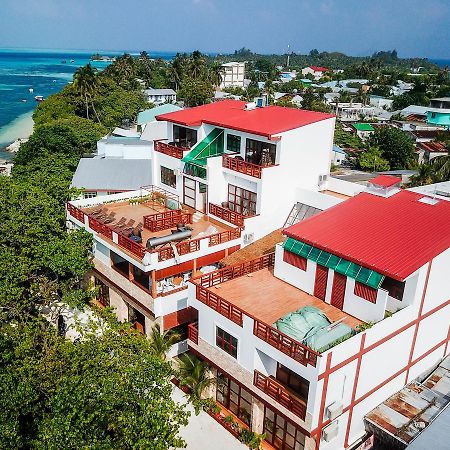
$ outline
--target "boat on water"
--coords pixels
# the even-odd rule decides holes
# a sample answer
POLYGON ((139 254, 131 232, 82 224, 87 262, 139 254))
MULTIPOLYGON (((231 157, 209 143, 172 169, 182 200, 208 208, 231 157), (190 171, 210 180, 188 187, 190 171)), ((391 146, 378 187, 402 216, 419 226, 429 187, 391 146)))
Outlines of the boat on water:
POLYGON ((65 60, 61 60, 62 65, 63 64, 66 64, 67 61, 65 60))
POLYGON ((70 62, 73 63, 76 61, 72 59, 70 62))
POLYGON ((34 89, 32 88, 30 88, 28 89, 30 93, 33 93, 34 91, 34 89))
POLYGON ((21 102, 25 102, 23 103, 27 102, 27 99, 21 99, 21 102))
POLYGON ((38 102, 40 102, 44 101, 44 97, 40 95, 36 95, 38 96, 35 96, 35 100, 38 102))

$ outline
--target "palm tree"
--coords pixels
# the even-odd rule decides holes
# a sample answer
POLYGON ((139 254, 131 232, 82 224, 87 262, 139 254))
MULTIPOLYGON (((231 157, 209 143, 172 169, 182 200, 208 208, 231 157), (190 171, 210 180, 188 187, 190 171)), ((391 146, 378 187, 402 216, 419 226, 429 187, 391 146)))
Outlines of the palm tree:
POLYGON ((437 181, 441 181, 441 182, 450 180, 450 152, 446 155, 438 156, 431 161, 430 164, 436 177, 437 181))
POLYGON ((213 62, 213 63, 210 67, 208 72, 208 76, 210 81, 215 87, 219 87, 223 80, 224 72, 224 70, 222 66, 219 62, 213 62))
POLYGON ((160 358, 161 360, 165 360, 167 353, 174 344, 178 342, 181 338, 180 333, 170 330, 162 332, 159 324, 156 324, 152 329, 150 337, 150 345, 154 354, 160 358))
POLYGON ((194 79, 198 78, 203 74, 204 70, 205 61, 204 61, 202 53, 197 50, 192 53, 190 68, 191 70, 191 74, 194 79))
POLYGON ((192 400, 200 400, 203 392, 209 387, 217 383, 217 379, 209 377, 209 365, 192 355, 186 353, 179 358, 181 362, 179 368, 178 377, 182 386, 189 386, 191 390, 190 396, 192 400))
POLYGON ((413 187, 421 186, 433 183, 434 181, 434 173, 431 164, 425 164, 425 163, 420 165, 417 174, 411 176, 410 182, 410 186, 413 187))
POLYGON ((73 79, 73 83, 74 87, 78 90, 81 96, 85 102, 86 110, 86 116, 89 120, 89 103, 91 103, 93 109, 98 121, 100 122, 100 120, 95 109, 94 103, 92 98, 95 93, 98 86, 98 81, 96 75, 96 69, 92 67, 90 63, 85 66, 78 68, 74 74, 73 79))

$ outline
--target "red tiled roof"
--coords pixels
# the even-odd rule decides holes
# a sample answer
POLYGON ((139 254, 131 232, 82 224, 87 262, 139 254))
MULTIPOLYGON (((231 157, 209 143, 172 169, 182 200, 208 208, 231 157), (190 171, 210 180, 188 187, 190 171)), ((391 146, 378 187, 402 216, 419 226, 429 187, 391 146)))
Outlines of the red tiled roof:
POLYGON ((244 106, 247 102, 235 100, 226 100, 219 102, 205 105, 156 116, 156 120, 167 121, 186 126, 198 126, 202 123, 206 123, 217 126, 264 136, 270 139, 273 135, 314 123, 334 117, 334 115, 330 114, 298 109, 275 106, 269 106, 252 110, 244 110, 244 106))
POLYGON ((322 72, 326 72, 331 70, 329 69, 324 67, 316 66, 308 66, 315 71, 322 72))
POLYGON ((441 142, 423 142, 418 144, 418 147, 422 149, 431 153, 435 152, 438 153, 447 153, 448 151, 447 147, 441 142))
POLYGON ((363 192, 327 210, 286 229, 284 234, 398 280, 403 280, 432 259, 450 247, 450 203, 442 199, 433 205, 419 201, 424 195, 408 191, 401 191, 387 198, 363 192), (434 232, 424 232, 424 230, 437 230, 434 232))
POLYGON ((379 175, 374 178, 370 180, 369 179, 369 183, 379 186, 387 188, 392 186, 402 181, 402 178, 400 177, 389 175, 379 175))

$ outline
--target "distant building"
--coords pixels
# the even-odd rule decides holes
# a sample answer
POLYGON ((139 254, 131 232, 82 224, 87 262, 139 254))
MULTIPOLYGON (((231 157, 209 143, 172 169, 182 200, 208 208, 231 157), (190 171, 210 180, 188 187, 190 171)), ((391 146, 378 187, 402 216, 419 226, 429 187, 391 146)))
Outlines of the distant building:
POLYGON ((160 114, 163 114, 180 110, 181 107, 168 103, 162 105, 151 108, 143 111, 138 114, 137 119, 137 130, 142 133, 145 129, 147 124, 156 121, 155 117, 160 114))
POLYGON ((380 108, 389 109, 392 107, 393 101, 394 100, 390 99, 380 96, 370 95, 369 100, 370 105, 380 108))
POLYGON ((419 163, 424 162, 428 162, 437 157, 448 154, 448 150, 446 146, 441 142, 435 142, 422 142, 417 144, 417 150, 419 154, 419 163))
POLYGON ((221 88, 232 87, 244 87, 245 66, 245 62, 228 62, 230 63, 225 63, 221 66, 223 70, 222 82, 220 85, 221 88))
POLYGON ((355 123, 351 125, 353 129, 355 134, 362 139, 366 139, 375 131, 373 126, 371 124, 367 123, 355 123))
POLYGON ((302 70, 302 75, 306 76, 307 75, 313 75, 314 79, 317 80, 321 79, 326 73, 332 71, 328 68, 316 66, 309 66, 303 69, 302 70))
POLYGON ((172 89, 156 89, 150 88, 145 90, 144 89, 144 93, 147 97, 148 101, 155 104, 172 103, 176 102, 176 92, 172 89))
POLYGON ((337 145, 333 145, 332 152, 332 164, 336 165, 340 165, 345 161, 347 156, 345 151, 337 145))
POLYGON ((427 110, 427 122, 430 124, 443 126, 450 130, 450 97, 443 97, 439 98, 431 99, 429 108, 427 110))
POLYGON ((297 77, 297 72, 295 71, 284 71, 280 73, 280 77, 279 78, 281 82, 287 82, 291 81, 297 77))

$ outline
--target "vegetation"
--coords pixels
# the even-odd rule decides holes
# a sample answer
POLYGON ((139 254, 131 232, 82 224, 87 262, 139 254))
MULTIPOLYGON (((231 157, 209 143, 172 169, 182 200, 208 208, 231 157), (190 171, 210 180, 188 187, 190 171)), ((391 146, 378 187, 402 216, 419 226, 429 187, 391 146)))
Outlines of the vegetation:
POLYGON ((358 163, 359 167, 363 170, 374 171, 384 171, 389 170, 390 166, 388 161, 383 158, 383 153, 379 147, 369 147, 369 149, 361 153, 358 157, 358 163))
POLYGON ((361 139, 357 135, 347 131, 344 131, 342 126, 338 121, 335 126, 334 143, 341 148, 348 148, 361 149, 365 147, 361 139))
POLYGON ((181 337, 179 333, 169 330, 162 333, 159 324, 156 324, 153 328, 150 337, 150 346, 152 350, 152 353, 159 357, 160 359, 165 360, 167 353, 170 349, 175 343, 180 341, 181 337))

